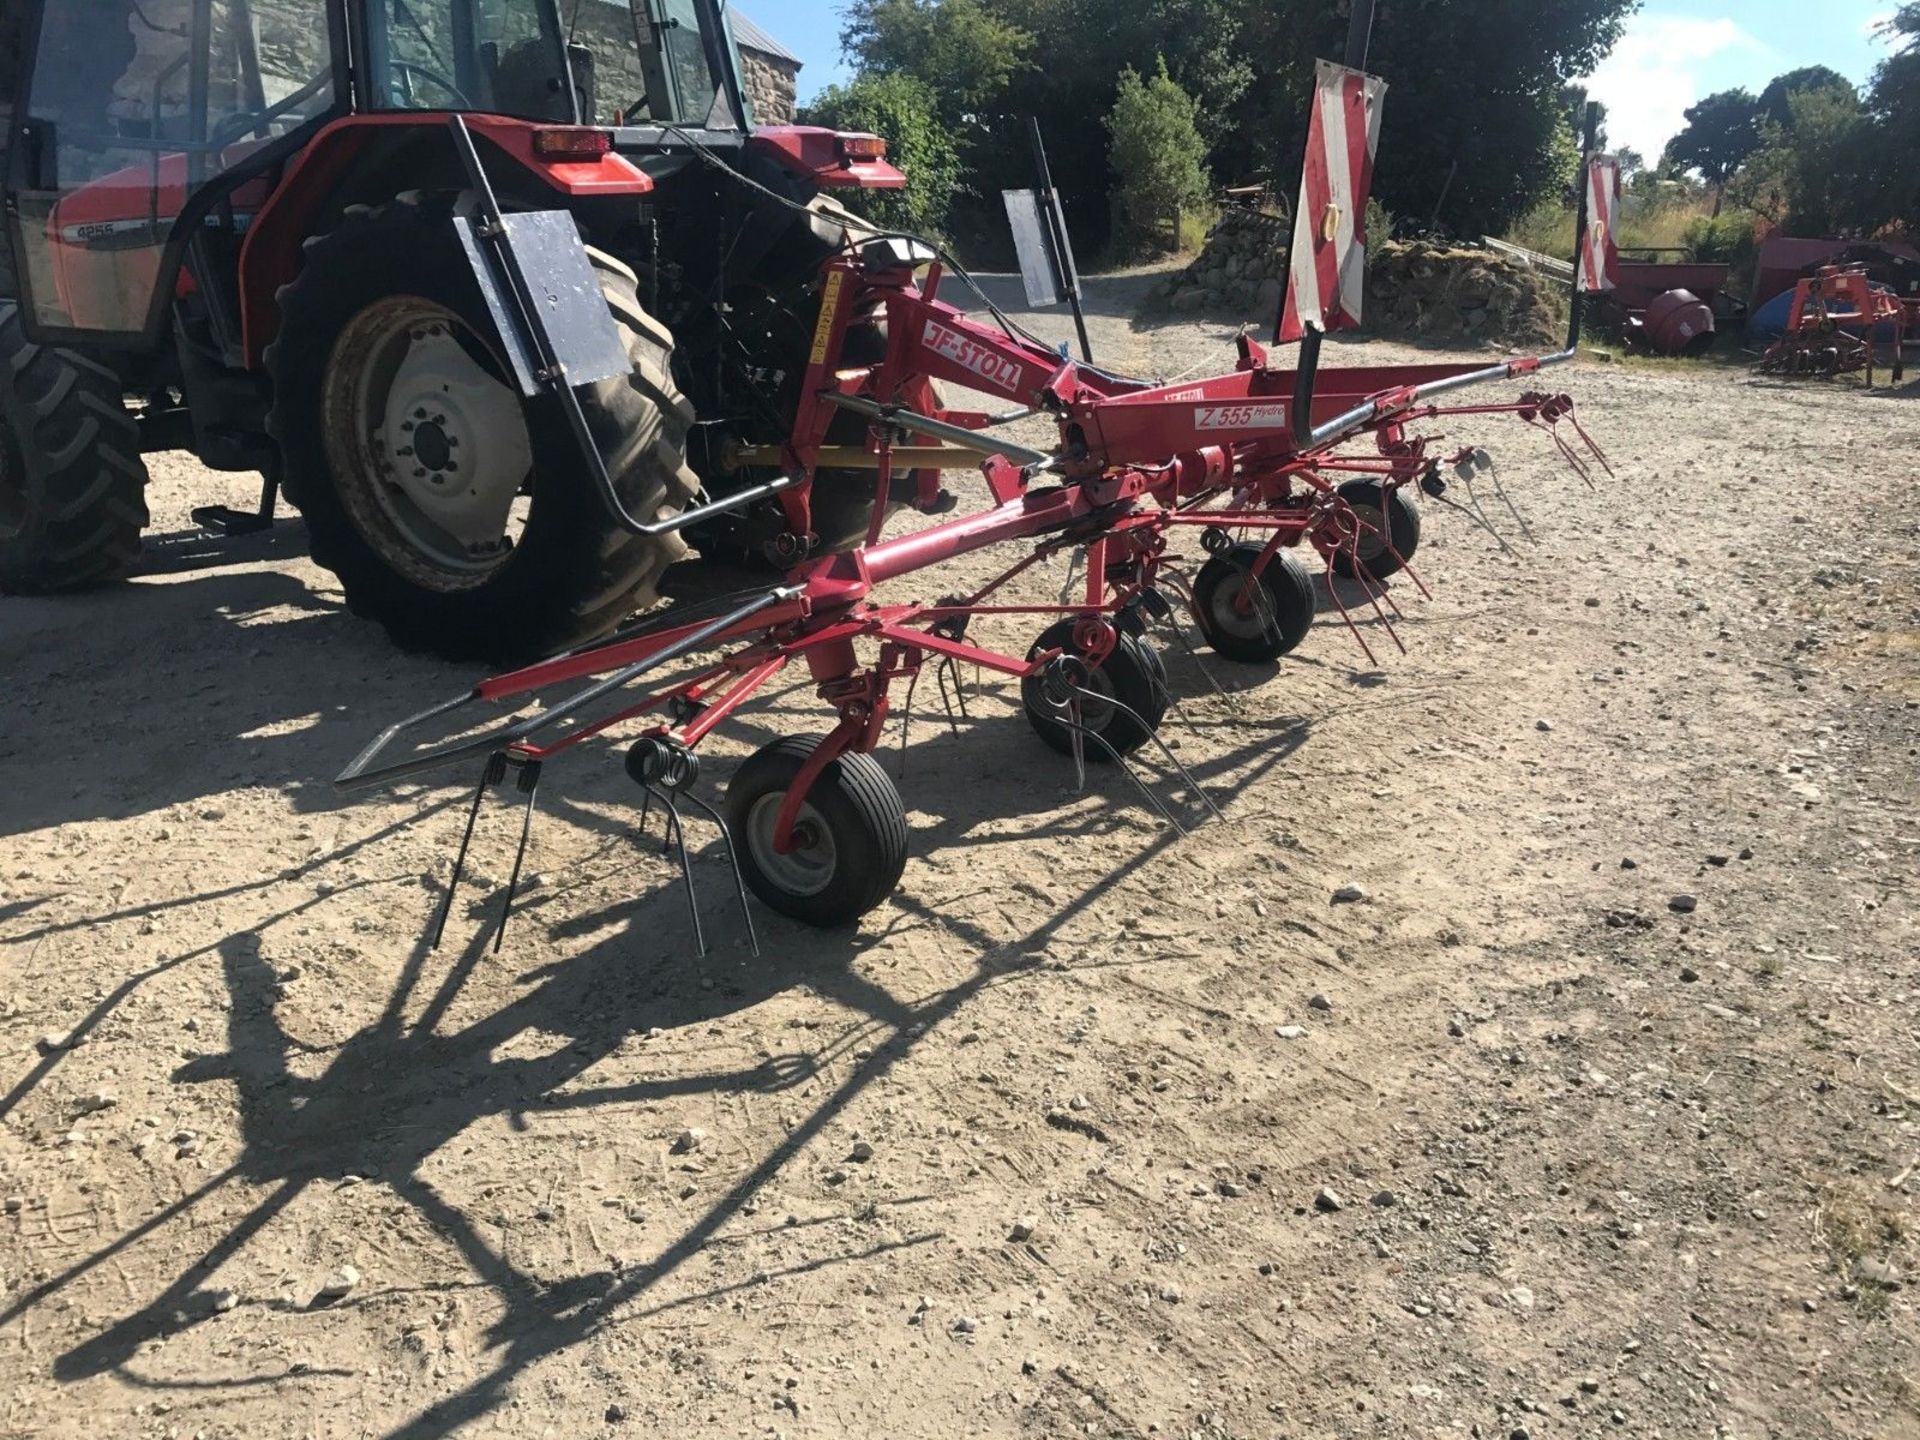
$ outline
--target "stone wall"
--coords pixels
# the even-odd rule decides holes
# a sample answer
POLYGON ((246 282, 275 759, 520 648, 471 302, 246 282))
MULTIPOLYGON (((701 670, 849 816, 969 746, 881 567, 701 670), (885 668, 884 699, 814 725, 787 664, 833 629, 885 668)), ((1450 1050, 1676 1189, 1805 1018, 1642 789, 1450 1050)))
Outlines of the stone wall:
MULTIPOLYGON (((1365 332, 1384 337, 1414 338, 1442 343, 1530 348, 1553 343, 1565 325, 1564 288, 1523 265, 1487 251, 1418 240, 1380 244, 1370 258, 1365 303, 1365 332)), ((1170 312, 1271 324, 1277 314, 1286 279, 1291 224, 1283 219, 1249 211, 1232 211, 1215 227, 1199 257, 1163 284, 1156 294, 1156 305, 1170 312)))
POLYGON ((742 46, 739 51, 743 73, 743 80, 756 125, 784 125, 793 123, 796 111, 799 66, 792 61, 742 46))

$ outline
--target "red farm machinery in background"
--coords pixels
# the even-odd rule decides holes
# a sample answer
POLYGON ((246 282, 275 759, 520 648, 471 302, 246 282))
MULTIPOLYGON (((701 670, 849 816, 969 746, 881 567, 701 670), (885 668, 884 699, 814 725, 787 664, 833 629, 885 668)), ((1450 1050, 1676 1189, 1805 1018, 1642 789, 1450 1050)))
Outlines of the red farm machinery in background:
POLYGON ((1581 290, 1590 295, 1596 323, 1617 335, 1630 348, 1665 355, 1703 355, 1716 344, 1718 316, 1733 313, 1733 302, 1724 293, 1731 268, 1725 264, 1626 259, 1622 254, 1649 255, 1673 253, 1649 250, 1622 252, 1617 242, 1616 225, 1621 203, 1620 165, 1612 155, 1591 156, 1584 170, 1584 200, 1591 212, 1580 250, 1581 290))
POLYGON ((1876 350, 1889 357, 1893 384, 1904 380, 1904 349, 1909 332, 1920 333, 1920 301, 1906 301, 1873 282, 1865 265, 1831 265, 1796 281, 1782 334, 1762 354, 1756 368, 1763 373, 1822 377, 1864 371, 1866 385, 1873 385, 1876 350))

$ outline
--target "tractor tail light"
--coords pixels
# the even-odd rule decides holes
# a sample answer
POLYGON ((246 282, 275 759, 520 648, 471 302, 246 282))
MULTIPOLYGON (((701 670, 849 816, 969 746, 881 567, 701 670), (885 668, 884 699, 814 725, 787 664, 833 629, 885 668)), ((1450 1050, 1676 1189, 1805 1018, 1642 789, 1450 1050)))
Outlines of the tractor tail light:
POLYGON ((535 155, 555 159, 590 159, 611 153, 614 138, 610 131, 581 127, 541 127, 532 131, 532 147, 535 155))
POLYGON ((872 162, 883 160, 887 152, 887 141, 876 135, 861 133, 843 133, 836 136, 838 151, 841 159, 849 163, 872 162))

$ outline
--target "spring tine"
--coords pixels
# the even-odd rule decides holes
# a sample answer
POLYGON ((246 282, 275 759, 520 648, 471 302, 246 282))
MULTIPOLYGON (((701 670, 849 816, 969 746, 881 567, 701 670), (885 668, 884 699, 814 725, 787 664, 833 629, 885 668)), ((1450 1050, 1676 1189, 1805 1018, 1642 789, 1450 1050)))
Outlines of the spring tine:
POLYGON ((692 924, 697 944, 702 958, 709 953, 700 917, 696 888, 684 835, 684 828, 677 808, 673 802, 670 791, 662 791, 659 797, 666 813, 669 833, 677 849, 678 861, 687 892, 692 924))
POLYGON ((714 807, 687 790, 682 792, 686 799, 709 817, 720 831, 725 851, 733 876, 747 931, 752 955, 757 959, 761 954, 749 904, 744 880, 730 828, 723 816, 714 807))
POLYGON ((1180 645, 1215 693, 1221 697, 1232 710, 1238 711, 1240 707, 1237 698, 1220 684, 1181 626, 1170 617, 1162 624, 1180 645))
MULTIPOLYGON (((1097 732, 1081 724, 1066 720, 1070 729, 1101 747, 1135 786, 1153 809, 1183 837, 1190 833, 1127 763, 1125 759, 1115 747, 1097 732)), ((1103 703, 1112 703, 1103 696, 1099 696, 1103 703)))
POLYGON ((1344 622, 1371 665, 1377 667, 1378 662, 1339 594, 1333 563, 1333 555, 1329 554, 1326 559, 1324 576, 1328 591, 1340 613, 1344 622))
POLYGON ((526 763, 519 782, 526 795, 522 827, 508 885, 504 894, 495 930, 493 950, 497 955, 502 947, 529 842, 531 821, 534 811, 541 775, 540 761, 526 763))
POLYGON ((1499 476, 1497 466, 1490 466, 1488 470, 1489 477, 1499 496, 1520 527, 1525 538, 1531 544, 1538 543, 1525 518, 1511 499, 1499 476))
POLYGON ((1473 512, 1478 518, 1481 525, 1501 543, 1503 550, 1518 559, 1518 552, 1505 540, 1504 535, 1491 519, 1471 480, 1462 481, 1473 508, 1473 512))
POLYGON ((486 791, 495 780, 499 757, 489 757, 483 768, 482 776, 476 787, 448 886, 436 914, 429 949, 438 950, 462 878, 477 818, 477 814, 486 791))
MULTIPOLYGON (((1159 622, 1179 644, 1213 691, 1225 701, 1229 708, 1237 712, 1240 708, 1237 699, 1220 684, 1188 637, 1185 629, 1171 614, 1159 622)), ((1197 606, 1191 586, 1183 572, 1169 568, 1161 572, 1161 578, 1168 582, 1184 602, 1189 615, 1197 616, 1197 606)))
POLYGON ((904 787, 906 777, 907 757, 910 733, 912 707, 914 696, 920 676, 920 671, 916 668, 911 675, 907 692, 901 711, 901 736, 898 783, 904 787))
POLYGON ((1576 414, 1569 411, 1567 418, 1577 433, 1610 478, 1616 478, 1606 454, 1580 423, 1576 414))
POLYGON ((1080 564, 1085 553, 1084 548, 1077 548, 1069 551, 1069 568, 1059 596, 1059 603, 1065 605, 1069 603, 1078 574, 1080 564))
POLYGON ((1251 606, 1257 609, 1261 621, 1263 637, 1275 643, 1284 639, 1271 599, 1264 584, 1249 568, 1241 567, 1245 578, 1243 588, 1251 606))
MULTIPOLYGON (((1405 655, 1407 651, 1379 598, 1387 592, 1384 584, 1374 579, 1359 558, 1358 549, 1358 534, 1352 540, 1351 556, 1353 563, 1353 578, 1359 581, 1363 592, 1380 622, 1401 653, 1405 655)), ((1389 596, 1388 605, 1392 604, 1389 596)))
POLYGON ((1468 508, 1442 496, 1429 497, 1438 503, 1463 515, 1492 536, 1505 552, 1511 555, 1516 554, 1498 531, 1486 525, 1485 521, 1468 508))
POLYGON ((1174 695, 1167 683, 1155 671, 1149 673, 1149 678, 1159 699, 1164 702, 1167 708, 1198 738, 1200 733, 1196 724, 1188 714, 1178 697, 1174 695))
POLYGON ((1557 424, 1537 420, 1532 423, 1549 434, 1563 458, 1590 489, 1598 489, 1588 469, 1557 429, 1557 424))
POLYGON ((1068 717, 1066 723, 1072 737, 1072 756, 1074 760, 1076 773, 1076 794, 1083 794, 1086 787, 1086 770, 1084 748, 1084 736, 1088 733, 1081 719, 1081 711, 1077 700, 1070 700, 1068 706, 1068 717))
POLYGON ((961 681, 953 657, 949 655, 943 657, 936 669, 936 676, 943 706, 952 734, 958 737, 959 725, 955 715, 954 694, 958 696, 961 716, 966 715, 964 696, 961 690, 961 681), (949 694, 948 676, 952 670, 954 696, 949 694))
POLYGON ((1119 700, 1103 696, 1092 696, 1092 692, 1081 691, 1131 719, 1147 734, 1188 788, 1216 818, 1224 820, 1224 816, 1196 779, 1143 717, 1119 700))
MULTIPOLYGON (((1434 597, 1408 557, 1401 554, 1393 543, 1390 521, 1381 527, 1367 526, 1381 541, 1385 549, 1420 592, 1422 597, 1430 601, 1434 597)), ((1395 603, 1395 614, 1399 616, 1400 612, 1395 603)))

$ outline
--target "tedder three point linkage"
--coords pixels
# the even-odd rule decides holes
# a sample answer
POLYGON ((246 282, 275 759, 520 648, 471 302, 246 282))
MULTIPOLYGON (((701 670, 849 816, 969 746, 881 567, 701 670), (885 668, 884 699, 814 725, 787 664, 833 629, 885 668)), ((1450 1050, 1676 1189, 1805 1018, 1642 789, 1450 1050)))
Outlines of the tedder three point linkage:
MULTIPOLYGON (((1310 546, 1343 613, 1353 583, 1392 634, 1384 577, 1409 566, 1419 529, 1408 486, 1441 499, 1448 468, 1468 485, 1490 462, 1477 448, 1446 455, 1409 428, 1432 418, 1507 413, 1550 431, 1582 476, 1587 472, 1554 428, 1573 411, 1568 396, 1532 391, 1509 403, 1446 404, 1442 397, 1479 383, 1528 376, 1571 356, 1579 319, 1564 351, 1498 363, 1318 369, 1318 333, 1359 315, 1348 262, 1364 244, 1350 217, 1363 213, 1382 85, 1357 70, 1322 64, 1308 155, 1327 156, 1322 122, 1357 124, 1354 173, 1333 178, 1309 159, 1301 209, 1323 219, 1297 233, 1288 317, 1304 317, 1300 365, 1277 369, 1263 346, 1243 335, 1231 372, 1170 385, 1116 376, 1026 336, 996 311, 986 324, 941 298, 953 267, 900 235, 853 241, 826 265, 810 359, 790 438, 774 455, 741 458, 781 472, 771 484, 794 536, 808 535, 811 480, 818 468, 866 464, 878 474, 868 542, 847 552, 799 560, 781 583, 645 619, 601 643, 478 683, 470 692, 388 728, 339 778, 355 789, 464 763, 482 767, 460 852, 436 925, 444 927, 484 793, 514 775, 527 810, 500 921, 510 910, 543 765, 587 740, 637 723, 625 765, 651 807, 658 802, 701 930, 686 857, 683 805, 718 824, 736 875, 775 911, 821 927, 849 923, 879 904, 897 885, 908 854, 905 804, 875 757, 898 685, 935 668, 942 690, 961 664, 1019 680, 1025 712, 1038 736, 1081 766, 1156 745, 1200 811, 1218 811, 1155 733, 1172 703, 1148 628, 1171 620, 1180 597, 1214 652, 1243 663, 1278 658, 1299 643, 1316 612, 1314 585, 1292 551, 1310 546), (722 813, 696 796, 699 744, 792 665, 801 664, 839 721, 823 739, 783 738, 753 753, 730 780, 722 813), (960 455, 981 469, 993 505, 892 539, 881 534, 895 482, 931 488, 960 455), (1027 550, 990 584, 933 601, 879 599, 879 587, 979 550, 1020 541, 1027 550), (415 737, 470 705, 513 702, 584 680, 585 687, 501 728, 420 748, 415 737), (1041 559, 1084 551, 1085 589, 1054 604, 996 604, 1002 588, 1041 559), (969 638, 970 621, 985 615, 1030 615, 1046 625, 1024 655, 1002 654, 969 638), (938 381, 1005 398, 1005 411, 979 414, 943 406, 938 381), (997 436, 1003 427, 1038 414, 1053 420, 1058 441, 1044 450, 997 436), (850 330, 884 318, 885 355, 859 362, 846 352, 850 330), (1197 529, 1209 559, 1188 577, 1172 546, 1178 532, 1197 529), (868 421, 864 447, 827 444, 834 421, 849 410, 868 421)), ((533 302, 552 257, 516 250, 513 229, 485 210, 486 183, 472 162, 484 212, 471 223, 506 340, 564 401, 570 375, 533 302)), ((1167 824, 1182 826, 1175 809, 1128 772, 1167 824)), ((591 436, 577 424, 585 465, 599 466, 591 436)))

